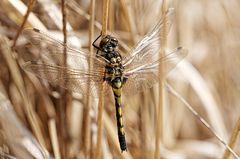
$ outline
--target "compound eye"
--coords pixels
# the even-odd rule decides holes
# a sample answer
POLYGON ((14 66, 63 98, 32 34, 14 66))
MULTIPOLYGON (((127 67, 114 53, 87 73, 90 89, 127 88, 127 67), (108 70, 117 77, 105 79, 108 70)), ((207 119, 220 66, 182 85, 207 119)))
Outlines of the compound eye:
POLYGON ((102 39, 102 42, 105 44, 109 42, 109 39, 105 37, 105 38, 102 39))
POLYGON ((113 41, 117 43, 118 43, 118 40, 117 39, 113 37, 112 40, 113 41))
POLYGON ((118 40, 116 38, 112 38, 111 41, 111 43, 115 48, 118 44, 118 40))
POLYGON ((116 58, 111 58, 111 62, 113 63, 116 63, 116 58))
POLYGON ((109 41, 109 38, 106 37, 102 39, 100 43, 100 47, 102 47, 106 45, 109 41))

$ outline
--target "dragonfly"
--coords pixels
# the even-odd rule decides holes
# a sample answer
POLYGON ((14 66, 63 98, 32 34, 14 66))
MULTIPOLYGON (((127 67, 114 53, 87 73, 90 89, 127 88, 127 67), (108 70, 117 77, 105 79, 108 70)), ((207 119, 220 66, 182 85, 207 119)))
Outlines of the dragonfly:
POLYGON ((120 45, 118 39, 110 35, 98 36, 92 44, 96 50, 96 54, 92 55, 87 51, 78 49, 74 49, 60 41, 35 28, 24 30, 23 34, 27 37, 30 37, 30 43, 34 46, 41 47, 41 58, 37 60, 31 60, 25 63, 23 67, 25 70, 30 71, 39 77, 45 79, 51 83, 57 84, 62 87, 74 92, 81 93, 84 95, 90 95, 94 97, 99 97, 100 93, 106 94, 110 92, 113 92, 115 102, 118 138, 121 151, 127 151, 127 145, 124 128, 122 110, 122 105, 121 98, 122 94, 128 95, 132 95, 152 87, 156 83, 161 79, 159 75, 159 69, 160 65, 164 64, 165 72, 168 72, 174 68, 187 54, 187 50, 182 47, 178 47, 167 53, 163 56, 159 56, 161 45, 161 43, 165 36, 160 36, 161 30, 165 27, 166 32, 169 32, 172 22, 172 18, 174 14, 174 9, 170 8, 163 14, 161 19, 156 24, 151 31, 146 34, 125 56, 118 49, 120 45), (67 65, 65 66, 61 65, 63 58, 63 50, 67 49, 67 65), (106 83, 104 89, 101 89, 103 83, 106 83), (42 60, 44 59, 53 59, 51 60, 42 60), (91 65, 89 60, 93 61, 91 65))

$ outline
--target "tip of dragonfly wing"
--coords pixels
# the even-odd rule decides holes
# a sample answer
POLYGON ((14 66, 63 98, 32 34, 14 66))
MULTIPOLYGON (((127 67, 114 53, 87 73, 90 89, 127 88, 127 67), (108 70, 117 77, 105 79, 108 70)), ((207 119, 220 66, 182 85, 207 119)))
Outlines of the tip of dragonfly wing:
POLYGON ((184 47, 180 46, 176 49, 179 50, 184 49, 182 48, 184 47))
POLYGON ((183 57, 187 56, 188 52, 188 49, 185 48, 181 46, 180 46, 176 49, 180 52, 182 53, 180 53, 183 57))
POLYGON ((40 30, 36 28, 33 28, 33 31, 38 32, 40 32, 40 30))

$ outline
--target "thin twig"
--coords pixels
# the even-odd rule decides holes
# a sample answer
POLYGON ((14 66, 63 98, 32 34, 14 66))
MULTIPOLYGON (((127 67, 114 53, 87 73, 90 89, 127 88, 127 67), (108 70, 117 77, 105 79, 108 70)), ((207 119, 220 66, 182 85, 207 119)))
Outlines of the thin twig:
POLYGON ((178 94, 179 93, 175 91, 174 88, 172 88, 169 84, 165 82, 165 84, 169 92, 171 93, 176 97, 182 102, 183 102, 186 107, 187 105, 187 107, 201 123, 203 123, 206 128, 223 144, 225 148, 229 150, 233 155, 236 159, 240 159, 240 158, 232 149, 217 133, 207 122, 207 121, 200 116, 187 101, 178 94))
POLYGON ((14 39, 12 47, 13 48, 16 46, 17 40, 19 37, 19 36, 21 33, 24 27, 30 13, 31 12, 34 5, 36 1, 37 0, 30 0, 29 2, 27 11, 25 15, 22 23, 19 29, 18 30, 18 31, 14 39))

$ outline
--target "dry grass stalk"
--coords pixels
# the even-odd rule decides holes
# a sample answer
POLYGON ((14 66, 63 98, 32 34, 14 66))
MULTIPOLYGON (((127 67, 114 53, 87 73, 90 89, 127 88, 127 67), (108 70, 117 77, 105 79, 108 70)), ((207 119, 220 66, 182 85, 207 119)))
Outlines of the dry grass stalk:
POLYGON ((18 90, 21 95, 24 105, 23 109, 24 109, 31 126, 32 129, 37 138, 37 139, 42 146, 46 147, 46 144, 43 136, 41 132, 40 125, 36 112, 33 109, 33 107, 28 99, 28 96, 25 89, 23 79, 21 75, 20 71, 15 59, 13 59, 13 52, 11 51, 10 44, 9 40, 5 37, 1 37, 0 41, 1 45, 1 50, 3 55, 10 70, 12 76, 12 80, 13 80, 18 90))
POLYGON ((208 123, 208 122, 201 117, 193 108, 194 107, 190 105, 185 99, 181 97, 181 95, 176 92, 169 84, 165 83, 165 84, 170 92, 171 93, 176 97, 182 102, 183 102, 186 107, 193 113, 196 118, 199 118, 197 119, 203 123, 201 124, 205 124, 204 125, 209 131, 210 132, 222 143, 225 148, 229 150, 236 159, 240 159, 240 158, 232 148, 227 144, 225 142, 216 132, 208 123))

